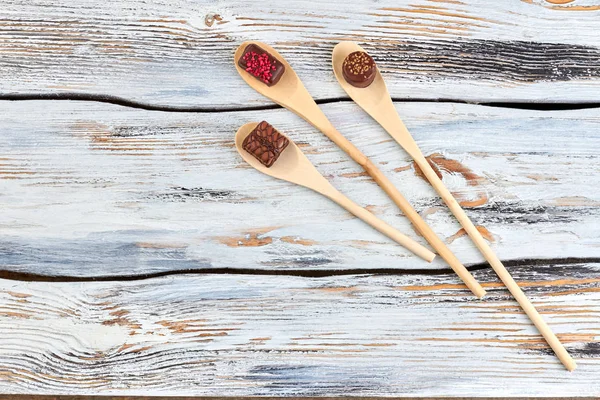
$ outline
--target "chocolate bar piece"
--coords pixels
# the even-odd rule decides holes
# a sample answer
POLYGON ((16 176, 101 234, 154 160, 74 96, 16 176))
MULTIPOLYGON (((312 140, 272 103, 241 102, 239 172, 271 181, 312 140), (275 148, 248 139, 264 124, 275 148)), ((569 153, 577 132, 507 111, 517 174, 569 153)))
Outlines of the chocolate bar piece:
POLYGON ((288 139, 277 131, 274 127, 265 121, 261 121, 254 129, 243 141, 242 148, 251 154, 268 168, 272 166, 289 143, 288 139))
POLYGON ((284 65, 274 57, 260 47, 254 44, 250 44, 245 49, 238 61, 238 65, 257 79, 264 83, 268 86, 272 86, 278 83, 285 71, 284 65))
POLYGON ((345 80, 353 86, 360 88, 364 88, 369 86, 374 81, 376 73, 376 66, 374 60, 366 53, 359 50, 348 55, 343 62, 342 66, 342 70, 345 80))

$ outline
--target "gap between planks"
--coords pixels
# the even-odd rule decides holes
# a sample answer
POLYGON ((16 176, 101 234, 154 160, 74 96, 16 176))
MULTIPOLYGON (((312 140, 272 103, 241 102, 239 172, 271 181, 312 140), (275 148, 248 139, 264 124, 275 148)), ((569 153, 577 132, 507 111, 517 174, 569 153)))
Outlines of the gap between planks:
MULTIPOLYGON (((253 106, 216 107, 202 106, 173 106, 148 103, 111 95, 63 92, 59 93, 25 93, 0 95, 0 101, 32 101, 36 100, 73 101, 84 101, 106 103, 132 108, 154 111, 191 113, 206 113, 229 112, 257 111, 278 109, 283 108, 276 104, 253 106)), ((474 102, 453 98, 439 98, 434 100, 425 98, 408 98, 392 97, 393 102, 410 102, 470 104, 491 107, 526 110, 545 111, 561 111, 600 108, 600 102, 596 101, 584 102, 512 102, 508 101, 496 102, 474 102)), ((333 97, 315 100, 317 104, 325 104, 351 101, 350 97, 333 97)))
MULTIPOLYGON (((184 269, 140 274, 126 275, 88 276, 75 277, 71 276, 54 276, 14 271, 0 270, 0 279, 31 282, 58 282, 62 283, 75 282, 91 282, 136 281, 183 274, 242 275, 271 276, 290 276, 310 278, 320 278, 349 275, 418 275, 441 276, 455 273, 451 268, 437 269, 412 269, 390 268, 360 269, 341 269, 299 270, 295 269, 281 270, 248 269, 240 268, 200 268, 198 269, 184 269)), ((590 263, 600 263, 600 257, 577 258, 569 257, 570 258, 505 260, 501 262, 507 267, 555 265, 570 265, 590 263)), ((476 263, 466 267, 469 272, 490 269, 488 262, 476 263)))

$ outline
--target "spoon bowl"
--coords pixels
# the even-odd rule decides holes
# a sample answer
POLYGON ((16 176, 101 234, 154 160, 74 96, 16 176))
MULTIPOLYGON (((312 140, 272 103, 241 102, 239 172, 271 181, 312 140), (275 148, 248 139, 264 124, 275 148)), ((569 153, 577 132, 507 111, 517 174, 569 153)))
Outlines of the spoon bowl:
POLYGON ((288 138, 289 144, 276 161, 271 167, 267 167, 245 150, 243 148, 243 141, 257 125, 258 123, 251 122, 240 127, 235 136, 235 141, 236 149, 243 159, 250 165, 257 170, 267 175, 312 189, 322 194, 328 193, 330 184, 316 169, 296 144, 292 140, 288 138))
POLYGON ((344 41, 335 46, 332 57, 334 73, 340 85, 353 100, 360 97, 361 101, 360 106, 368 112, 372 112, 377 111, 377 107, 384 103, 388 103, 390 97, 384 81, 376 65, 375 66, 375 77, 372 83, 368 86, 364 88, 356 87, 347 82, 343 75, 342 66, 343 62, 349 54, 359 51, 364 52, 363 48, 354 42, 348 41, 344 41))

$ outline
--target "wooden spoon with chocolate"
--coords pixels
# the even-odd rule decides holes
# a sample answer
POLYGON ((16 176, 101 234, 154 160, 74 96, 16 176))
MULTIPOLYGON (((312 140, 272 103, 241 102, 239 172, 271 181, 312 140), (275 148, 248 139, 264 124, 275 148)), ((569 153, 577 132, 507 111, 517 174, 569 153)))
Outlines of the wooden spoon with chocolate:
POLYGON ((396 111, 384 81, 371 57, 357 44, 353 42, 346 41, 338 44, 333 51, 332 62, 335 75, 339 83, 351 98, 385 129, 405 150, 412 157, 423 172, 425 176, 447 205, 480 251, 515 298, 554 351, 563 364, 569 370, 576 369, 576 364, 560 342, 522 291, 448 189, 445 186, 427 161, 396 111), (364 65, 372 65, 372 75, 367 73, 359 74, 356 79, 347 73, 352 61, 358 59, 359 55, 364 60, 371 60, 364 65))
MULTIPOLYGON (((358 149, 340 133, 335 128, 321 110, 304 86, 292 68, 278 52, 266 44, 252 41, 241 44, 237 50, 234 57, 236 69, 244 81, 257 91, 273 101, 292 111, 321 131, 342 149, 370 175, 402 211, 421 234, 451 267, 473 293, 478 297, 482 297, 486 292, 442 241, 425 222, 385 175, 358 149), (265 60, 262 68, 259 61, 258 70, 248 65, 246 60, 262 55, 263 60, 269 59, 270 67, 264 67, 265 60), (273 66, 281 65, 281 73, 275 78, 264 72, 274 71, 273 66)), ((356 80, 368 72, 361 69, 350 70, 350 75, 356 71, 356 80)))
POLYGON ((435 258, 435 254, 412 239, 404 235, 362 207, 353 202, 337 190, 322 176, 294 142, 284 136, 266 121, 248 123, 239 128, 235 137, 236 149, 245 161, 253 167, 264 174, 309 188, 327 197, 393 240, 426 261, 430 262, 435 258))

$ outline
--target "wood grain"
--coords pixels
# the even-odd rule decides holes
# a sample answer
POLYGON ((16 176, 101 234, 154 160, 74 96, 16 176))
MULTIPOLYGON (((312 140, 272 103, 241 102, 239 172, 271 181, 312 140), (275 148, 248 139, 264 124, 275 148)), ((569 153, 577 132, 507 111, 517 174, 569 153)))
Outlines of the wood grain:
POLYGON ((488 293, 486 301, 476 301, 464 286, 454 284, 449 275, 353 276, 315 279, 277 276, 187 275, 129 282, 43 283, 0 280, 0 393, 95 394, 243 395, 330 396, 336 395, 473 396, 486 392, 499 396, 596 396, 600 391, 597 380, 600 370, 598 338, 599 332, 600 264, 526 265, 510 269, 581 366, 575 374, 566 372, 489 269, 476 272, 478 281, 484 282, 488 293))
POLYGON ((199 3, 193 0, 153 1, 90 0, 85 2, 30 0, 6 0, 0 12, 0 95, 69 93, 113 96, 153 105, 210 109, 269 104, 267 100, 243 86, 232 66, 233 50, 245 40, 259 40, 273 45, 290 61, 313 95, 320 99, 344 96, 334 79, 330 65, 333 46, 341 40, 357 40, 375 57, 394 97, 404 99, 451 99, 481 102, 498 101, 595 102, 600 84, 600 17, 600 3, 596 0, 580 0, 563 4, 541 0, 498 2, 485 1, 395 0, 350 2, 341 7, 334 2, 293 1, 252 3, 237 1, 199 3))
MULTIPOLYGON (((0 102, 0 270, 72 277, 128 276, 172 271, 241 268, 282 271, 387 268, 403 269, 448 268, 444 263, 426 264, 325 199, 312 192, 259 174, 244 164, 233 147, 233 134, 246 121, 266 119, 294 140, 336 188, 401 231, 423 242, 375 183, 361 173, 361 169, 318 132, 285 110, 225 113, 220 115, 153 112, 89 102, 37 102, 0 102), (36 115, 24 124, 23 115, 36 115)), ((554 112, 519 111, 470 105, 401 103, 396 106, 424 152, 438 165, 445 183, 466 207, 477 198, 477 207, 466 209, 470 216, 485 232, 502 260, 598 257, 600 200, 597 189, 600 118, 594 110, 554 112)), ((378 127, 352 103, 325 105, 324 109, 335 125, 388 175, 465 264, 479 264, 483 260, 430 187, 418 175, 406 154, 378 127)))

